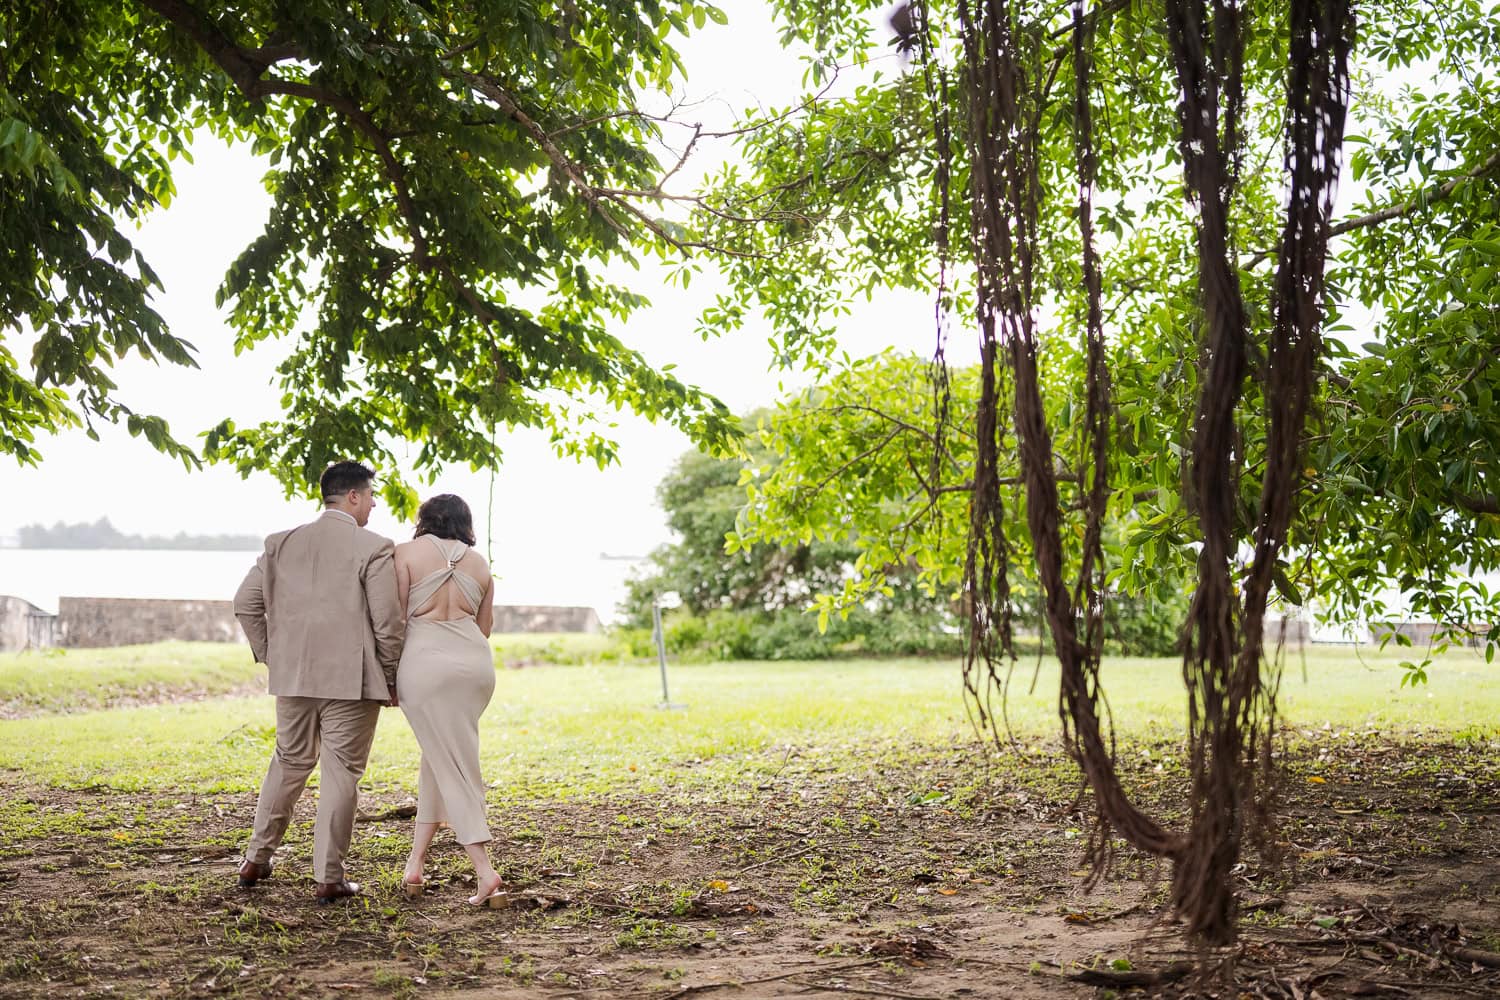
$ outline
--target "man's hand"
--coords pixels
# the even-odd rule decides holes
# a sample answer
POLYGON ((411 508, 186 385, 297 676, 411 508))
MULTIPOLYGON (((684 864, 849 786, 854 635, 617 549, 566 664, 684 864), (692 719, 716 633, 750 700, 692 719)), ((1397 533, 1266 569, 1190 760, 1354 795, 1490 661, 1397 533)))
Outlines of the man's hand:
POLYGON ((397 693, 397 688, 393 685, 388 685, 389 700, 385 703, 386 707, 399 707, 399 701, 397 693))

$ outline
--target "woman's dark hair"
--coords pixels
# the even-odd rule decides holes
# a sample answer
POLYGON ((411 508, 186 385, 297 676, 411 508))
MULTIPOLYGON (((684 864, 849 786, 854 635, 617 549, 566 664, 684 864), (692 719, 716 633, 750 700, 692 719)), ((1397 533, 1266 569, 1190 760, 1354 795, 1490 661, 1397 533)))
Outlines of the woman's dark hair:
POLYGON ((459 540, 470 546, 476 545, 471 510, 462 498, 453 494, 440 494, 427 499, 419 508, 414 538, 429 535, 444 539, 459 540))

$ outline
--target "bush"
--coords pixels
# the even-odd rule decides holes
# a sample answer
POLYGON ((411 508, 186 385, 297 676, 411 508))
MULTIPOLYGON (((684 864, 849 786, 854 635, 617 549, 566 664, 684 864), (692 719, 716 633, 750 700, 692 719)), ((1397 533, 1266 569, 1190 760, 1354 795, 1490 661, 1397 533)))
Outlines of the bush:
MULTIPOLYGON (((725 609, 701 617, 683 609, 664 613, 664 629, 668 654, 689 661, 705 662, 743 660, 816 660, 845 655, 888 656, 960 655, 963 640, 945 616, 898 609, 875 611, 860 608, 845 619, 833 616, 825 633, 818 633, 816 615, 793 609, 757 613, 725 609)), ((657 655, 650 628, 620 628, 612 631, 616 641, 630 657, 645 659, 657 655)))
MULTIPOLYGON (((818 633, 816 615, 793 609, 757 613, 725 609, 700 616, 679 608, 662 614, 668 655, 689 662, 817 660, 843 656, 891 657, 906 656, 958 657, 963 654, 965 637, 960 624, 946 614, 901 608, 874 610, 859 608, 843 619, 833 615, 824 634, 818 633)), ((1106 604, 1105 649, 1110 655, 1167 656, 1180 654, 1180 635, 1187 609, 1187 598, 1170 595, 1168 600, 1111 596, 1106 604)), ((658 654, 650 627, 616 627, 609 632, 616 654, 605 659, 653 660, 658 654)), ((1051 637, 1045 627, 1028 641, 1024 627, 1017 637, 1018 652, 1038 645, 1050 653, 1051 637)))
POLYGON ((743 660, 755 658, 754 630, 750 615, 743 612, 721 610, 710 613, 706 622, 706 649, 711 658, 718 660, 743 660))
POLYGON ((924 656, 961 656, 964 648, 963 632, 943 615, 905 610, 893 610, 885 613, 861 612, 869 620, 860 622, 860 639, 863 649, 872 655, 885 656, 913 655, 924 656))
POLYGON ((825 659, 834 655, 845 638, 835 622, 831 622, 827 634, 818 633, 816 616, 796 610, 788 609, 753 622, 751 631, 752 658, 764 660, 810 660, 825 659))
POLYGON ((691 614, 674 615, 663 612, 662 626, 668 651, 677 653, 704 648, 707 630, 703 619, 691 614))
POLYGON ((1146 596, 1130 598, 1117 595, 1106 597, 1104 631, 1106 652, 1122 655, 1158 657, 1176 655, 1182 651, 1181 634, 1186 621, 1189 600, 1186 595, 1172 593, 1164 600, 1146 596))
POLYGON ((625 658, 632 660, 642 660, 656 657, 656 650, 653 634, 650 628, 625 626, 611 628, 608 633, 622 651, 625 658))

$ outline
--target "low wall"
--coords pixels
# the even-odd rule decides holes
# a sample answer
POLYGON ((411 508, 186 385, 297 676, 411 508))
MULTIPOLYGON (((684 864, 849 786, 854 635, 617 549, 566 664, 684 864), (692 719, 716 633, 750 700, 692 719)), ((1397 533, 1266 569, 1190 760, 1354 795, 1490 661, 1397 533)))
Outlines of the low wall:
MULTIPOLYGON (((20 598, 0 596, 0 652, 57 646, 68 648, 95 648, 149 643, 170 640, 226 642, 245 642, 230 601, 61 597, 58 615, 46 614, 20 598)), ((601 620, 593 607, 495 605, 493 631, 503 633, 571 632, 597 633, 603 630, 601 620)))
POLYGON ((140 644, 170 640, 233 642, 245 641, 229 601, 61 597, 60 601, 56 640, 58 645, 67 648, 93 648, 140 644))
POLYGON ((1273 650, 1279 644, 1290 647, 1303 647, 1311 642, 1311 631, 1309 622, 1294 618, 1268 618, 1263 621, 1263 644, 1273 650))
POLYGON ((10 652, 33 648, 44 648, 54 644, 53 627, 56 617, 41 610, 21 598, 0 595, 0 652, 10 652))
POLYGON ((541 606, 495 605, 493 631, 499 633, 599 633, 604 629, 595 608, 584 606, 541 606))

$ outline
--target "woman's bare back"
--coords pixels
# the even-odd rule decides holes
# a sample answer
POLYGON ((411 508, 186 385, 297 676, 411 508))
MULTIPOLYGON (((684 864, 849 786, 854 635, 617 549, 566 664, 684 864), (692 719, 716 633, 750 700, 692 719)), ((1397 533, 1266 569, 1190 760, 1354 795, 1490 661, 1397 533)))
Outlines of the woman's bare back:
MULTIPOLYGON (((479 608, 471 608, 457 584, 451 580, 444 584, 422 608, 412 609, 408 604, 412 585, 434 573, 447 568, 447 559, 431 536, 424 536, 395 546, 395 557, 399 593, 404 613, 420 612, 415 616, 424 619, 453 620, 473 615, 481 631, 486 635, 490 634, 493 618, 493 580, 486 560, 471 548, 466 547, 455 568, 481 585, 483 592, 479 608)), ((443 550, 454 551, 462 544, 454 540, 437 539, 443 550)))

